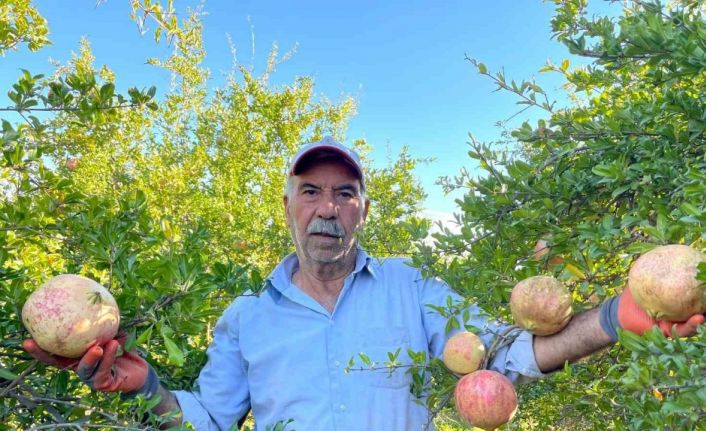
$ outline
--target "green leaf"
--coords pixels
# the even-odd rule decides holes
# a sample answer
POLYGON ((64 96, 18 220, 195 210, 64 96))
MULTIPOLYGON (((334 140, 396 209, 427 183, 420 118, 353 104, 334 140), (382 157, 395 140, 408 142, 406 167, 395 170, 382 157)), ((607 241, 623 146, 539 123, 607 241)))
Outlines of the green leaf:
POLYGON ((452 317, 447 320, 447 323, 445 327, 445 332, 447 335, 451 333, 454 329, 458 329, 459 328, 459 324, 458 320, 454 317, 452 317))
POLYGON ((636 254, 640 255, 645 253, 653 249, 659 245, 654 243, 648 243, 638 242, 629 245, 626 249, 627 252, 631 254, 636 254))
POLYGON ((597 175, 600 176, 608 178, 616 178, 615 170, 614 169, 613 165, 598 165, 592 168, 592 172, 597 175))
POLYGON ((167 336, 163 333, 162 336, 168 354, 168 358, 171 363, 178 366, 182 366, 184 363, 184 355, 182 351, 171 338, 167 336))
POLYGON ((397 359, 401 350, 401 348, 398 348, 394 353, 392 352, 387 352, 389 361, 392 363, 394 363, 397 359))
POLYGON ((9 370, 3 367, 0 367, 0 378, 11 381, 16 379, 18 376, 9 370))
POLYGON ((632 184, 628 184, 620 187, 618 187, 611 193, 611 197, 614 199, 622 194, 626 191, 632 188, 632 184))
POLYGON ((103 85, 100 89, 99 93, 101 98, 104 103, 113 97, 115 88, 112 83, 108 83, 103 85))
POLYGON ((131 328, 128 332, 124 347, 126 351, 132 351, 136 344, 136 330, 135 328, 131 328))
POLYGON ((697 217, 702 215, 703 211, 699 209, 694 205, 688 202, 683 202, 680 207, 681 211, 688 215, 695 216, 697 217))
POLYGON ((68 387, 69 377, 69 372, 65 371, 61 371, 55 375, 52 379, 51 385, 50 385, 53 392, 56 396, 62 396, 65 394, 68 387))
POLYGON ((643 342, 639 336, 629 331, 619 330, 619 340, 622 345, 629 350, 638 353, 647 351, 646 347, 643 342))

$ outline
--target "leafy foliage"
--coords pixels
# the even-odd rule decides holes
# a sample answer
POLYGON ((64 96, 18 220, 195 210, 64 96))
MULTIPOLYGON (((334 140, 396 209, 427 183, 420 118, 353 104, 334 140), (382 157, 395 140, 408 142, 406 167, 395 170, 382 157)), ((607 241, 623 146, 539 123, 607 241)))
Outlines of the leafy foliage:
MULTIPOLYGON (((349 117, 354 113, 355 103, 348 97, 337 104, 315 97, 313 80, 304 76, 281 88, 273 88, 267 80, 280 60, 274 48, 264 75, 254 77, 247 67, 237 66, 223 88, 207 88, 208 70, 203 67, 202 27, 198 11, 176 15, 171 2, 131 1, 133 17, 141 26, 148 19, 157 23, 156 42, 164 36, 174 49, 168 58, 148 61, 172 74, 173 87, 161 95, 155 87, 118 91, 115 76, 107 66, 95 68, 89 42, 83 40, 78 55, 48 76, 24 71, 8 93, 11 105, 2 109, 0 177, 0 361, 0 429, 85 429, 105 426, 152 430, 165 420, 147 415, 155 400, 126 400, 89 391, 71 372, 54 370, 32 360, 19 346, 28 335, 20 320, 21 307, 30 292, 53 275, 72 272, 93 278, 111 290, 121 310, 121 329, 127 333, 127 348, 135 346, 152 365, 169 388, 190 388, 204 362, 214 321, 236 296, 257 294, 262 287, 264 276, 292 247, 284 221, 282 206, 286 162, 301 143, 328 134, 342 137, 349 117)), ((418 162, 403 151, 388 167, 370 169, 370 182, 376 185, 370 221, 383 226, 419 222, 415 217, 423 193, 412 172, 418 162)), ((30 49, 39 48, 45 20, 26 1, 12 0, 0 8, 3 26, 14 26, 12 31, 0 34, 0 52, 26 41, 30 49)), ((364 239, 372 250, 390 249, 383 242, 395 244, 395 252, 410 253, 414 236, 397 227, 364 239)), ((356 144, 364 154, 369 146, 361 141, 356 144)), ((288 423, 271 424, 271 429, 284 429, 288 423)))
POLYGON ((13 0, 0 2, 0 55, 4 55, 7 50, 14 50, 18 49, 18 45, 26 44, 29 50, 35 51, 50 42, 47 38, 48 29, 46 21, 32 4, 30 0, 13 0))
MULTIPOLYGON (((2 118, 0 176, 0 414, 0 429, 91 427, 110 424, 128 429, 156 428, 157 418, 145 418, 153 400, 126 400, 91 392, 69 372, 56 372, 30 360, 18 345, 27 334, 19 321, 20 308, 32 288, 61 271, 85 274, 108 286, 118 301, 130 345, 138 347, 169 387, 190 387, 203 361, 214 319, 235 296, 258 293, 264 275, 291 247, 281 211, 285 163, 300 142, 330 134, 341 138, 356 105, 350 98, 337 103, 314 98, 312 79, 302 77, 279 89, 268 82, 281 58, 274 47, 265 73, 255 77, 248 68, 237 66, 224 88, 208 89, 199 16, 195 10, 179 20, 171 2, 132 1, 133 18, 141 27, 148 19, 156 23, 155 42, 165 40, 175 48, 168 58, 148 61, 172 74, 174 86, 161 96, 154 87, 117 92, 112 70, 95 67, 87 40, 76 58, 47 77, 24 71, 8 94, 13 105, 0 111, 17 117, 2 118)), ((481 176, 463 172, 444 186, 468 190, 459 203, 460 234, 443 231, 435 236, 436 246, 409 244, 427 233, 428 223, 415 217, 423 192, 411 173, 419 162, 404 151, 385 168, 371 168, 368 182, 372 207, 363 241, 372 254, 408 254, 428 274, 443 277, 469 300, 508 320, 508 291, 518 280, 541 273, 555 274, 572 288, 578 311, 622 290, 632 259, 658 244, 685 243, 704 250, 706 214, 706 158, 704 148, 705 22, 699 1, 630 1, 618 17, 587 17, 585 0, 555 1, 554 36, 574 54, 593 60, 588 66, 571 68, 568 60, 545 66, 542 71, 562 74, 571 103, 561 108, 533 81, 515 82, 470 58, 478 72, 519 97, 519 105, 543 110, 545 119, 512 130, 510 145, 470 141, 469 156, 480 163, 481 176), (546 238, 552 251, 541 261, 530 258, 537 239, 546 238), (548 259, 561 255, 564 262, 553 266, 548 259)), ((702 329, 692 340, 666 339, 657 332, 640 337, 622 333, 618 346, 568 367, 543 381, 520 388, 520 413, 507 429, 616 429, 620 430, 701 429, 705 403, 704 358, 706 334, 702 329)), ((448 405, 455 378, 422 352, 408 352, 415 360, 413 391, 426 399, 442 430, 462 429, 448 405)), ((11 0, 0 5, 0 54, 25 44, 32 50, 46 44, 46 23, 27 0, 11 0)), ((355 144, 365 156, 369 144, 362 141, 355 144)), ((397 367, 393 351, 385 367, 397 367)))
MULTIPOLYGON (((705 249, 706 196, 703 86, 706 57, 703 40, 706 28, 701 1, 674 1, 667 6, 657 1, 626 1, 620 17, 588 17, 584 0, 556 1, 556 14, 552 21, 554 36, 574 54, 592 59, 590 65, 571 69, 567 59, 559 65, 549 64, 542 70, 562 74, 571 105, 559 109, 534 81, 510 82, 502 73, 492 74, 484 64, 471 59, 478 72, 493 79, 500 89, 517 94, 520 105, 544 110, 546 118, 511 131, 514 142, 504 146, 478 142, 471 136, 469 157, 478 160, 483 173, 477 177, 466 174, 444 181, 446 187, 468 189, 459 205, 462 233, 436 235, 437 248, 423 250, 414 260, 432 274, 439 275, 488 310, 497 310, 506 317, 509 291, 518 280, 541 273, 556 275, 571 286, 578 309, 588 307, 622 290, 630 263, 638 255, 659 244, 684 243, 701 250, 705 249), (536 240, 549 237, 550 256, 562 255, 564 264, 552 265, 531 258, 536 240)), ((623 333, 619 347, 555 374, 552 378, 522 390, 521 414, 507 429, 699 429, 704 414, 703 382, 704 332, 691 340, 667 340, 654 334, 641 338, 623 333)))

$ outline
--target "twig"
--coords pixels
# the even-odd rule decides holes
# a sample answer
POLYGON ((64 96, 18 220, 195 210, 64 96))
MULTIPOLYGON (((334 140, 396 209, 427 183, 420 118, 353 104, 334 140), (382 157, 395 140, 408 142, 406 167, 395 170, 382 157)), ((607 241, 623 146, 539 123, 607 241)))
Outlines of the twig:
POLYGON ((352 371, 367 371, 388 370, 391 372, 395 371, 397 369, 410 368, 431 369, 433 368, 429 365, 407 364, 409 365, 395 365, 375 366, 355 368, 346 368, 345 370, 349 372, 352 371))
POLYGON ((423 431, 428 431, 432 425, 435 418, 447 404, 448 404, 454 393, 453 391, 450 391, 437 407, 432 411, 430 413, 428 421, 423 431))
POLYGON ((471 141, 471 145, 476 151, 481 160, 487 167, 490 172, 500 185, 504 183, 500 174, 496 170, 492 163, 488 160, 486 158, 483 154, 483 149, 481 144, 479 144, 477 140, 472 136, 470 136, 471 141))
POLYGON ((23 381, 26 376, 33 372, 36 367, 38 363, 38 360, 33 360, 28 368, 27 368, 5 388, 0 393, 0 398, 4 397, 10 390, 16 386, 22 381, 23 381))
POLYGON ((151 430, 151 427, 144 428, 140 428, 123 425, 95 424, 87 424, 75 422, 66 422, 62 423, 58 423, 43 425, 36 426, 29 429, 28 431, 32 431, 50 429, 52 430, 62 428, 77 429, 90 428, 94 428, 98 429, 101 428, 122 430, 129 431, 138 431, 151 430))
MULTIPOLYGON (((4 108, 0 108, 0 112, 15 112, 19 113, 24 112, 76 112, 80 111, 80 108, 25 108, 21 109, 14 107, 8 107, 4 108)), ((121 109, 139 107, 143 104, 127 104, 125 105, 117 105, 105 107, 94 107, 91 109, 100 110, 121 109)))
POLYGON ((144 313, 142 317, 138 317, 123 325, 124 328, 130 328, 128 327, 138 326, 145 322, 149 321, 150 319, 149 315, 154 314, 159 310, 167 307, 171 303, 180 297, 186 296, 188 292, 178 292, 173 294, 164 296, 162 297, 156 302, 144 313))
POLYGON ((86 405, 79 402, 75 402, 70 400, 62 400, 58 399, 39 396, 28 386, 28 389, 32 395, 32 400, 36 401, 40 401, 46 403, 67 405, 73 407, 78 407, 83 409, 90 410, 94 413, 112 422, 118 422, 118 417, 114 415, 108 413, 104 411, 98 410, 93 406, 86 405))
MULTIPOLYGON (((31 399, 25 396, 18 393, 15 397, 20 403, 30 410, 34 411, 38 405, 31 400, 31 399)), ((56 422, 63 422, 67 419, 56 409, 52 406, 43 406, 46 410, 52 417, 56 422)))
POLYGON ((510 344, 514 341, 521 331, 521 328, 515 325, 511 325, 506 328, 496 337, 488 350, 485 355, 482 363, 480 369, 487 369, 488 365, 495 355, 497 351, 510 344), (512 334, 513 331, 516 334, 512 334))

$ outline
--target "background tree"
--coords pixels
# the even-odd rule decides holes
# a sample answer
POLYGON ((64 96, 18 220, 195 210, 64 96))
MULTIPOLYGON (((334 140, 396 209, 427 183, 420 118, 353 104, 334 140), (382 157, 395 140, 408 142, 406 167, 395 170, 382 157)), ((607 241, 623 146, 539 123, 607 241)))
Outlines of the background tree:
MULTIPOLYGON (((165 59, 151 59, 150 63, 169 72, 174 85, 158 98, 154 87, 116 92, 116 76, 107 66, 95 67, 88 40, 70 62, 46 76, 24 71, 8 94, 12 106, 2 108, 0 191, 0 429, 90 429, 97 428, 152 429, 158 422, 142 423, 150 404, 92 392, 68 371, 57 371, 33 360, 18 347, 27 334, 20 321, 20 310, 28 294, 54 274, 71 272, 88 276, 107 286, 117 299, 129 346, 137 346, 170 388, 190 388, 204 362, 214 320, 237 295, 255 294, 261 289, 263 277, 292 247, 285 225, 282 207, 286 162, 301 143, 330 134, 342 139, 348 119, 354 114, 355 102, 347 97, 337 104, 314 96, 314 81, 306 76, 276 89, 268 80, 281 59, 274 47, 264 74, 255 77, 246 67, 237 66, 223 88, 207 88, 208 70, 201 65, 204 55, 198 10, 177 16, 171 3, 143 2, 132 2, 133 17, 141 26, 148 19, 157 24, 154 39, 172 44, 173 53, 165 59)), ((369 169, 373 206, 370 223, 385 226, 424 225, 416 216, 424 194, 412 173, 417 163, 405 150, 386 167, 369 169)), ((0 36, 0 50, 26 45, 33 50, 45 43, 46 23, 27 1, 10 0, 2 5, 0 36)), ((414 235, 395 227, 363 238, 371 250, 410 254, 414 235)), ((356 145, 365 156, 370 146, 360 140, 356 145)))
POLYGON ((22 45, 26 45, 29 50, 34 51, 49 43, 47 37, 48 29, 46 21, 31 3, 30 0, 13 0, 11 1, 3 1, 0 5, 0 55, 5 55, 6 50, 16 50, 22 45))
MULTIPOLYGON (((704 85, 706 57, 704 8, 701 1, 628 1, 623 4, 622 14, 616 17, 596 16, 588 18, 586 0, 556 1, 556 13, 552 21, 553 35, 573 53, 591 60, 587 66, 571 68, 568 60, 542 69, 563 75, 571 103, 560 109, 534 81, 508 81, 502 72, 493 75, 484 64, 470 58, 479 73, 490 77, 500 89, 517 94, 520 104, 544 110, 544 118, 535 124, 525 123, 513 131, 510 143, 478 143, 471 135, 469 157, 478 161, 482 172, 478 177, 465 174, 445 181, 446 187, 467 189, 459 203, 461 234, 436 234, 437 248, 424 250, 415 258, 418 265, 446 280, 485 309, 509 318, 507 303, 510 290, 517 281, 536 274, 556 275, 572 288, 577 309, 590 307, 623 289, 630 263, 640 254, 660 244, 685 243, 703 251, 706 246, 706 159, 704 85), (538 262, 531 258, 536 241, 549 233, 550 255, 538 262), (559 265, 548 265, 546 260, 558 254, 565 260, 559 265)), ((691 340, 667 340, 656 332, 642 337, 623 333, 619 345, 571 367, 538 384, 522 387, 520 413, 509 429, 613 429, 650 430, 703 429, 706 401, 706 332, 702 330, 691 340)), ((706 282, 706 268, 701 264, 700 279, 706 282)))

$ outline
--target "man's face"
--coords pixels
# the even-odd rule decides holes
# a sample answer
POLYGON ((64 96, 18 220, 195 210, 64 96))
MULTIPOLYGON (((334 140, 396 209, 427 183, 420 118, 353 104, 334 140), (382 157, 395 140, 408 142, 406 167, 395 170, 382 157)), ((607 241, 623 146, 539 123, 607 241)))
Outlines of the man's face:
POLYGON ((367 215, 368 203, 363 201, 361 195, 360 182, 351 166, 342 161, 333 159, 319 161, 293 178, 292 188, 290 196, 285 196, 284 201, 287 220, 299 256, 320 263, 332 263, 340 261, 354 249, 356 231, 361 228, 367 215))

